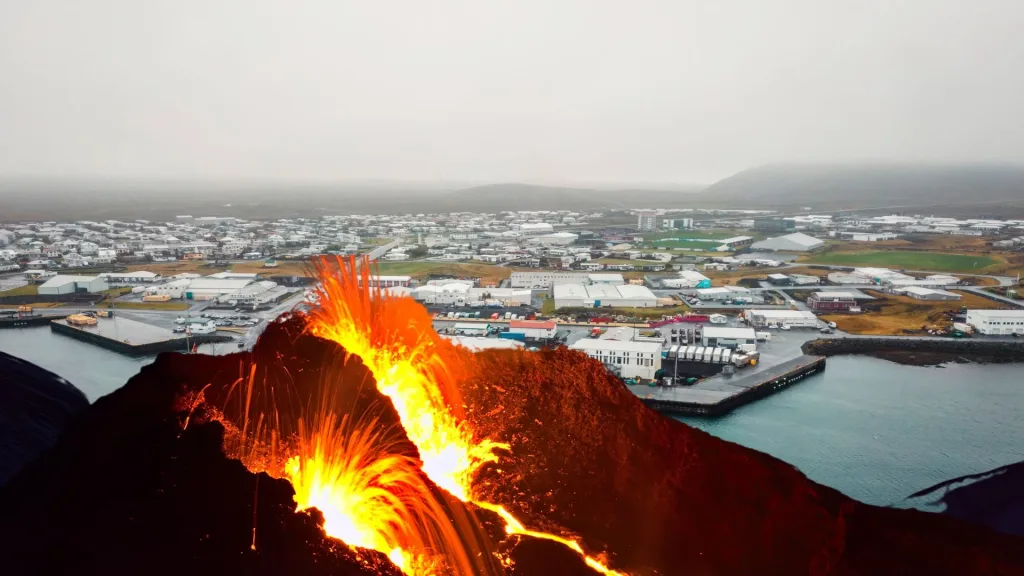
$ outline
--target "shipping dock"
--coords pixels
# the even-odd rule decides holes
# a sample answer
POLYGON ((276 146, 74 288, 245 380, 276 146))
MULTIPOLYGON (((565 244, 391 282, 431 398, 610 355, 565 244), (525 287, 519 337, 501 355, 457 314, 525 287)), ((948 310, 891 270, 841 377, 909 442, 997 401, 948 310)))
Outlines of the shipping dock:
POLYGON ((176 334, 167 329, 120 317, 115 316, 108 318, 100 318, 95 324, 81 326, 72 324, 65 319, 51 321, 50 326, 53 332, 65 335, 117 352, 131 356, 142 356, 166 352, 188 352, 193 345, 206 343, 231 341, 233 337, 214 333, 186 336, 176 334))
POLYGON ((627 387, 648 406, 664 413, 713 417, 724 415, 736 408, 790 386, 809 376, 825 370, 826 360, 823 356, 802 355, 795 358, 769 366, 755 366, 730 374, 722 373, 700 381, 690 386, 678 385, 669 387, 633 385, 627 387))

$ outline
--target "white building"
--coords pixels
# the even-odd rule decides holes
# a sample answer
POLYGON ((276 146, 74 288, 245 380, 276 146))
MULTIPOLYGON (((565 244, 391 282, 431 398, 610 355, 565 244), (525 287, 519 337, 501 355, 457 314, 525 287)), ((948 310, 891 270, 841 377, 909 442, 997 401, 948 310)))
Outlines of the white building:
POLYGON ((469 288, 467 295, 466 302, 475 302, 483 300, 495 300, 503 302, 511 302, 521 306, 531 305, 532 301, 532 291, 512 288, 469 288))
POLYGON ((652 380, 661 366, 661 344, 654 342, 631 342, 627 341, 584 338, 570 346, 571 349, 580 351, 604 364, 617 367, 624 378, 640 378, 652 380))
POLYGON ((854 274, 843 272, 832 272, 827 275, 829 282, 834 284, 849 285, 859 285, 872 284, 873 282, 872 278, 859 274, 854 274))
POLYGON ((370 275, 369 280, 370 286, 375 286, 383 288, 398 286, 409 286, 411 280, 411 276, 404 275, 376 275, 378 276, 370 275))
POLYGON ((147 271, 135 271, 137 272, 115 273, 103 273, 98 276, 103 278, 110 284, 116 286, 151 283, 161 279, 160 274, 147 271))
POLYGON ((579 235, 567 232, 555 232, 557 233, 548 234, 540 236, 534 239, 535 242, 546 245, 572 245, 578 238, 579 235))
POLYGON ((518 225, 519 232, 523 235, 535 236, 549 234, 553 233, 553 228, 551 224, 545 223, 526 223, 518 225))
POLYGON ((546 339, 553 338, 557 330, 557 324, 553 321, 521 321, 513 320, 510 324, 508 333, 523 334, 525 338, 532 339, 546 339))
POLYGON ((512 339, 498 338, 490 338, 470 336, 443 336, 458 345, 460 345, 474 352, 489 349, 519 349, 524 347, 524 343, 512 339))
POLYGON ((752 326, 757 327, 764 327, 770 325, 787 325, 793 327, 815 328, 820 323, 818 319, 811 311, 782 310, 778 309, 753 309, 745 311, 745 316, 752 326))
POLYGON ((734 348, 739 345, 746 344, 756 344, 756 334, 753 328, 744 328, 705 326, 701 333, 702 345, 706 347, 723 347, 734 348))
POLYGON ((979 309, 977 310, 968 310, 966 316, 966 323, 972 326, 979 334, 988 335, 999 335, 1024 334, 1024 310, 993 310, 979 309))
POLYGON ((679 272, 679 278, 667 278, 661 280, 662 285, 668 288, 711 288, 711 280, 702 274, 694 270, 683 270, 679 272))
POLYGON ((906 286, 892 289, 894 293, 901 294, 920 300, 939 301, 953 301, 960 300, 963 296, 943 290, 939 290, 917 286, 906 286))
POLYGON ((620 274, 616 273, 587 273, 587 279, 590 284, 600 284, 612 286, 618 286, 626 284, 624 277, 620 274))
POLYGON ((474 336, 486 336, 490 328, 489 324, 483 323, 471 323, 456 323, 453 328, 455 334, 459 335, 474 336))
POLYGON ((186 326, 186 330, 189 335, 196 334, 211 334, 216 332, 217 328, 215 323, 212 319, 204 322, 196 322, 190 323, 186 326))
POLYGON ((652 231, 657 229, 657 210, 637 210, 638 220, 637 229, 640 231, 652 231))
POLYGON ((181 278, 162 284, 146 288, 145 295, 166 295, 173 299, 179 299, 183 297, 185 292, 192 280, 188 278, 181 278))
POLYGON ((658 300, 656 295, 644 286, 630 285, 613 286, 604 284, 594 284, 586 286, 578 284, 559 284, 554 286, 554 295, 556 308, 572 307, 654 307, 658 305, 658 300))
POLYGON ((802 252, 811 251, 822 248, 825 243, 821 240, 802 233, 794 233, 787 235, 768 239, 752 244, 751 248, 754 250, 775 251, 792 252, 802 252))
POLYGON ((184 298, 191 300, 211 300, 229 294, 235 293, 254 282, 250 279, 220 278, 209 276, 205 277, 191 280, 184 292, 184 298))
POLYGON ((459 282, 451 282, 451 283, 440 285, 432 285, 420 286, 412 291, 412 297, 427 304, 440 305, 465 305, 468 300, 468 293, 471 286, 469 283, 459 282))
POLYGON ((587 291, 582 284, 558 284, 554 286, 554 296, 556 308, 577 307, 592 307, 594 302, 589 296, 587 291))
POLYGON ((547 271, 525 272, 513 271, 511 275, 510 286, 514 288, 546 289, 559 284, 582 284, 588 281, 588 273, 582 272, 547 271))
POLYGON ((78 293, 96 293, 109 289, 107 282, 98 276, 90 276, 56 275, 39 286, 38 291, 38 295, 60 295, 78 293))
POLYGON ((278 283, 271 281, 257 281, 249 284, 236 291, 230 293, 219 297, 219 301, 235 304, 264 304, 274 300, 283 294, 284 290, 276 290, 278 283))

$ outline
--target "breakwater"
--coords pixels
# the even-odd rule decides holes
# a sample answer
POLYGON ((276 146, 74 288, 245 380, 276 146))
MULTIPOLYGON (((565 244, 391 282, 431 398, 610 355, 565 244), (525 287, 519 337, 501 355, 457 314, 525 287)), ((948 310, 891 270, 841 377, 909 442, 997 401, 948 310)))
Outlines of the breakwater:
POLYGON ((64 319, 66 315, 38 315, 36 316, 12 317, 0 317, 0 328, 17 328, 31 326, 36 326, 49 324, 53 320, 64 319))
POLYGON ((806 354, 827 356, 856 354, 872 356, 903 364, 925 366, 944 364, 949 362, 1002 363, 1024 362, 1024 341, 939 338, 832 338, 811 340, 803 344, 802 351, 806 354))

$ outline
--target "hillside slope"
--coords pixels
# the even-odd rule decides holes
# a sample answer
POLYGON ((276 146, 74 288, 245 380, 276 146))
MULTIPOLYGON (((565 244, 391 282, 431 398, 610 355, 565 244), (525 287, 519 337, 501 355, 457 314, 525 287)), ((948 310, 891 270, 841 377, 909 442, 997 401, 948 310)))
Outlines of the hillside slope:
POLYGON ((879 206, 952 206, 988 203, 1024 204, 1024 167, 1008 165, 967 165, 851 164, 847 165, 770 165, 743 171, 709 186, 699 195, 703 201, 740 202, 750 206, 788 207, 805 205, 817 208, 859 208, 879 206))
POLYGON ((699 187, 675 186, 671 189, 600 189, 545 186, 514 183, 505 183, 467 188, 453 192, 438 199, 448 208, 455 210, 479 211, 520 210, 575 210, 609 208, 673 207, 685 205, 694 199, 699 187))

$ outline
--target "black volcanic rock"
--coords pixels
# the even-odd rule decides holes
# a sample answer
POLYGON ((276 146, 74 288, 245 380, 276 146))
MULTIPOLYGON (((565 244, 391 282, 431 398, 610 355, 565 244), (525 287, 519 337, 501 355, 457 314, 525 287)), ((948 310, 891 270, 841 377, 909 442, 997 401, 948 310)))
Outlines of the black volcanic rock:
MULTIPOLYGON (((495 351, 474 355, 475 376, 462 387, 468 423, 480 435, 511 444, 498 463, 484 466, 478 484, 484 498, 506 506, 529 527, 580 540, 590 553, 607 552, 611 567, 634 574, 1020 574, 1024 569, 1024 540, 934 514, 867 506, 812 482, 793 467, 764 454, 716 438, 651 411, 600 366, 577 353, 562 349, 535 353, 495 351)), ((222 453, 227 432, 213 417, 217 408, 229 413, 245 402, 270 415, 322 387, 325 377, 351 383, 329 400, 336 410, 373 414, 386 426, 397 424, 393 407, 377 391, 364 366, 332 343, 302 334, 298 321, 270 325, 252 352, 221 357, 165 354, 119 390, 72 419, 56 444, 0 489, 0 560, 3 574, 312 574, 398 574, 379 554, 354 550, 322 534, 316 513, 296 513, 290 483, 251 472, 222 453), (250 393, 241 385, 250 379, 261 384, 250 393)), ((582 559, 558 544, 513 536, 498 545, 515 563, 508 573, 519 576, 589 574, 582 559)), ((492 514, 476 510, 483 538, 495 538, 499 525, 492 514)))
POLYGON ((483 376, 464 388, 471 426, 485 436, 510 441, 510 452, 482 478, 487 497, 509 508, 529 526, 548 531, 566 530, 579 535, 590 551, 610 551, 612 567, 639 574, 1024 574, 1024 540, 935 514, 865 505, 808 479, 795 468, 768 455, 719 439, 652 411, 596 362, 568 349, 537 352, 490 351, 477 355, 483 376))
POLYGON ((53 445, 69 419, 89 406, 89 402, 82 392, 62 378, 35 365, 0 351, 0 486, 27 464, 53 445))
MULTIPOLYGON (((248 471, 239 461, 227 458, 222 451, 223 427, 217 422, 193 422, 185 427, 185 418, 196 418, 180 405, 181 396, 206 384, 236 381, 248 355, 218 356, 163 354, 129 381, 126 386, 103 398, 69 424, 55 446, 0 489, 0 573, 7 575, 36 574, 176 575, 189 574, 302 574, 319 575, 400 574, 392 564, 378 554, 362 550, 359 555, 338 541, 323 537, 316 513, 296 513, 290 483, 248 471)), ((307 337, 297 346, 291 346, 295 334, 275 325, 268 340, 280 348, 272 350, 264 346, 253 354, 278 356, 292 368, 299 386, 304 385, 302 375, 321 363, 323 354, 339 355, 335 345, 307 337)), ((352 361, 346 369, 366 372, 359 363, 352 361)), ((284 364, 266 361, 270 371, 284 364)), ((208 391, 222 388, 212 384, 208 391)))

